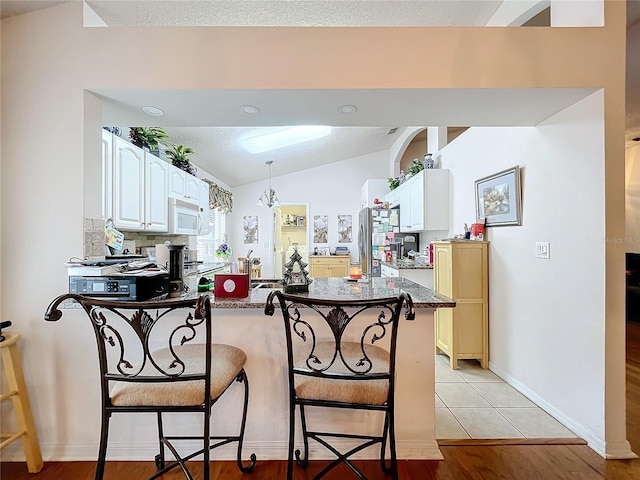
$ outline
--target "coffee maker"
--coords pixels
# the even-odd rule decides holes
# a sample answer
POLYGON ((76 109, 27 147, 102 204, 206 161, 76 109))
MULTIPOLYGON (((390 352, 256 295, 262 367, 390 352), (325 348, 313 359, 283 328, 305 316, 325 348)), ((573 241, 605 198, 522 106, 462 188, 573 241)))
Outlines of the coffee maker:
POLYGON ((169 260, 168 264, 169 274, 169 297, 178 297, 182 294, 183 286, 184 262, 184 254, 183 250, 187 246, 183 244, 169 244, 167 247, 169 251, 169 260))

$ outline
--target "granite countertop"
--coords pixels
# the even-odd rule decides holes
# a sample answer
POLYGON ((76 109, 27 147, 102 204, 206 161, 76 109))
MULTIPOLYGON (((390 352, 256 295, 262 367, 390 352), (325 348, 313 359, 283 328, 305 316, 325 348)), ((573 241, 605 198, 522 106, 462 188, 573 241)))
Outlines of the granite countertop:
POLYGON ((433 269, 433 264, 425 264, 417 265, 413 262, 408 262, 404 261, 402 262, 398 262, 395 264, 387 262, 381 262, 382 265, 385 265, 391 268, 398 269, 398 270, 405 269, 433 269))
MULTIPOLYGON (((430 289, 417 284, 405 278, 395 277, 391 278, 377 277, 369 280, 350 281, 342 278, 315 278, 309 286, 309 293, 300 295, 315 296, 319 298, 336 300, 355 299, 366 299, 395 296, 402 292, 410 293, 415 308, 428 308, 455 307, 455 301, 430 289)), ((213 292, 209 292, 213 301, 211 306, 215 309, 220 308, 226 309, 241 308, 264 308, 268 296, 273 288, 255 288, 250 290, 248 297, 240 298, 214 298, 213 292)), ((185 296, 177 297, 176 300, 195 298, 203 294, 192 290, 185 296)), ((252 279, 253 283, 262 279, 252 279)))

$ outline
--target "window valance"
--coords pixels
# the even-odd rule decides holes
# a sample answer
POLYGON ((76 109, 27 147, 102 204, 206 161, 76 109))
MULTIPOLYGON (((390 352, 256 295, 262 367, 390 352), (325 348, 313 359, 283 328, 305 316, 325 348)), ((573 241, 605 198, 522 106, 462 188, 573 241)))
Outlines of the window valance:
POLYGON ((218 209, 222 213, 227 213, 232 211, 233 203, 233 194, 230 192, 220 187, 214 182, 207 179, 203 179, 209 186, 209 207, 212 209, 218 209))

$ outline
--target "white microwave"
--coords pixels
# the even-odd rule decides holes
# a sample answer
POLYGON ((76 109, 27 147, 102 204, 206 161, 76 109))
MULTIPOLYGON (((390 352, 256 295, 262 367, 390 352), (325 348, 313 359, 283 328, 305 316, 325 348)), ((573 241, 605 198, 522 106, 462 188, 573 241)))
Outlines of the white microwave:
POLYGON ((185 202, 174 198, 169 198, 169 229, 171 234, 194 235, 198 235, 201 230, 201 225, 200 210, 198 205, 185 202))

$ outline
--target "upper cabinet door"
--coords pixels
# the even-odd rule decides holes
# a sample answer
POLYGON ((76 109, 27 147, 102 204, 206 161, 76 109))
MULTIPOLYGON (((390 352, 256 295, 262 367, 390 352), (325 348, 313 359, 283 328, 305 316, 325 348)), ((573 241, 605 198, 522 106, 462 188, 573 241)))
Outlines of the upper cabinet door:
POLYGON ((102 212, 102 217, 105 221, 113 217, 113 143, 114 142, 112 133, 103 129, 102 132, 102 212))
POLYGON ((200 196, 200 179, 178 168, 173 165, 169 165, 169 190, 168 194, 170 198, 175 198, 179 200, 198 205, 200 196))
POLYGON ((190 174, 185 172, 186 176, 185 175, 186 181, 185 186, 186 196, 185 201, 198 205, 200 201, 200 188, 201 180, 198 178, 190 174))
POLYGON ((412 177, 408 182, 408 186, 411 206, 410 217, 410 231, 417 231, 424 230, 424 171, 422 171, 412 177))
POLYGON ((168 232, 169 228, 168 203, 168 197, 167 193, 168 189, 169 167, 168 163, 146 152, 145 167, 145 231, 162 232, 168 232))
POLYGON ((396 188, 394 191, 398 190, 400 210, 400 232, 408 232, 412 231, 411 220, 412 214, 411 214, 413 206, 411 200, 411 192, 409 183, 405 182, 396 188))
POLYGON ((144 185, 145 163, 144 151, 118 137, 114 137, 114 177, 113 221, 116 228, 138 231, 143 230, 145 225, 144 212, 144 185))
POLYGON ((186 172, 172 165, 169 165, 169 198, 175 198, 180 200, 184 200, 186 193, 186 182, 185 180, 186 172))

